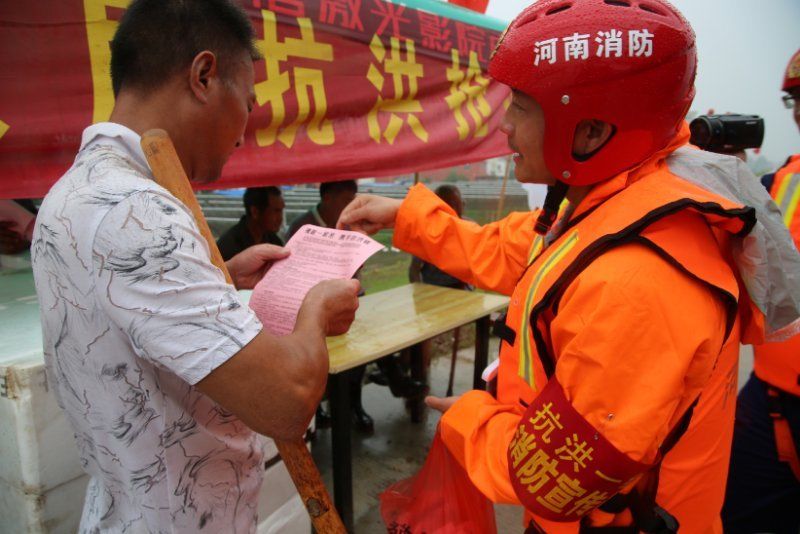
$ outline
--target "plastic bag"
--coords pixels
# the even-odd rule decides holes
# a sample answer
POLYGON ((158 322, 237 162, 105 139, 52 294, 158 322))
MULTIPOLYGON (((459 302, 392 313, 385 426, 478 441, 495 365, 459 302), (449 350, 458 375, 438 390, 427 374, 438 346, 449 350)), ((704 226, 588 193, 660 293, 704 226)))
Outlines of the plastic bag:
POLYGON ((465 471, 448 450, 437 431, 429 453, 423 466, 416 475, 393 484, 380 495, 382 517, 390 534, 491 534, 497 533, 493 504, 473 485, 465 471))

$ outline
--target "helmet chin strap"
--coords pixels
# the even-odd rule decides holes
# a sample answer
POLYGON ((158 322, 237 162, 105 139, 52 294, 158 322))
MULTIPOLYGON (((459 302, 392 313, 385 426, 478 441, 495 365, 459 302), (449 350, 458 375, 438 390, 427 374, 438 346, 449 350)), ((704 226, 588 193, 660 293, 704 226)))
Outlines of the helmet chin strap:
POLYGON ((546 235, 550 230, 558 215, 559 209, 569 189, 569 185, 561 181, 557 181, 554 185, 548 187, 548 189, 543 208, 534 226, 534 231, 540 235, 546 235))

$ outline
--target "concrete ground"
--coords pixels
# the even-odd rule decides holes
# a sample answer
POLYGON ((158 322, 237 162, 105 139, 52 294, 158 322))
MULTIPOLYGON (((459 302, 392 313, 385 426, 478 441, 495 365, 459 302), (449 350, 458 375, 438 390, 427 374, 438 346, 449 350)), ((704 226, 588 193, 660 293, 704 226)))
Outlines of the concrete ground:
MULTIPOLYGON (((386 532, 380 516, 378 495, 394 482, 412 475, 420 468, 425 458, 439 419, 439 413, 429 411, 423 423, 413 424, 404 406, 403 400, 394 398, 386 387, 369 384, 363 387, 363 404, 375 421, 375 433, 369 437, 352 431, 355 533, 360 534, 386 532)), ((330 430, 317 430, 317 436, 313 446, 313 456, 322 473, 326 486, 332 489, 330 430)), ((455 394, 463 393, 471 388, 474 348, 459 350, 454 390, 455 394)), ((433 359, 430 374, 431 394, 444 396, 447 386, 450 361, 449 356, 441 356, 433 359)), ((498 532, 522 532, 522 513, 520 508, 511 506, 495 506, 498 532)), ((744 346, 740 363, 739 388, 745 383, 752 369, 752 349, 744 346)), ((490 358, 496 357, 499 341, 492 337, 490 347, 490 358)))

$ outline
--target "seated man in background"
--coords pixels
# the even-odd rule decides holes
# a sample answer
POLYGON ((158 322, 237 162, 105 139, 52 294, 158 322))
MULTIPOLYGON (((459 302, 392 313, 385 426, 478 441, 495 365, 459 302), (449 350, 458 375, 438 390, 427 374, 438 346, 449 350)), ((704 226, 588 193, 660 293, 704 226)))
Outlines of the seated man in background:
MULTIPOLYGON (((441 270, 431 263, 426 262, 415 256, 412 256, 412 260, 409 266, 409 281, 413 283, 418 282, 445 287, 460 289, 468 289, 469 285, 441 270)), ((436 188, 435 194, 449 206, 450 206, 458 217, 464 219, 463 215, 464 203, 460 191, 456 185, 444 184, 436 188)))
POLYGON ((273 186, 264 187, 247 188, 243 197, 245 212, 240 221, 230 228, 218 239, 217 244, 224 260, 228 260, 240 252, 251 246, 264 243, 283 246, 283 241, 277 234, 280 230, 283 223, 283 213, 285 205, 280 188, 273 186))
POLYGON ((322 183, 319 188, 320 202, 305 213, 292 221, 286 236, 287 240, 303 225, 310 224, 330 228, 335 228, 339 216, 344 208, 355 198, 358 188, 356 180, 346 180, 344 181, 322 183))
MULTIPOLYGON (((410 282, 415 283, 421 282, 426 284, 462 290, 472 290, 470 285, 438 268, 432 263, 427 262, 413 255, 408 272, 410 282)), ((460 191, 457 186, 449 184, 442 184, 435 189, 435 194, 451 208, 459 219, 463 219, 464 203, 460 191)), ((461 329, 456 327, 453 331, 450 372, 448 383, 447 396, 451 396, 453 391, 454 376, 461 329)), ((430 367, 432 357, 431 340, 427 340, 422 344, 423 358, 426 368, 430 367)))
MULTIPOLYGON (((319 188, 320 202, 309 210, 292 221, 286 236, 287 241, 303 226, 307 224, 330 228, 335 228, 340 214, 346 205, 355 199, 357 191, 357 184, 355 180, 344 180, 346 181, 322 183, 319 188)), ((361 397, 362 382, 364 376, 365 366, 361 366, 353 373, 350 389, 353 423, 359 431, 370 434, 374 431, 374 422, 372 418, 363 408, 361 397)), ((324 428, 330 426, 330 415, 320 406, 316 413, 317 428, 324 428)))
MULTIPOLYGON (((356 180, 344 180, 346 181, 322 183, 319 188, 320 202, 291 223, 286 236, 287 240, 304 225, 311 224, 323 227, 334 228, 343 209, 355 199, 358 188, 356 180)), ((405 376, 391 356, 378 362, 384 376, 373 381, 380 385, 388 385, 395 396, 417 398, 425 395, 427 387, 422 383, 405 376)), ((364 410, 362 402, 362 384, 366 366, 361 366, 352 376, 350 393, 352 405, 353 422, 357 429, 365 433, 372 433, 374 429, 374 422, 371 416, 364 410)), ((317 411, 317 426, 323 428, 330 425, 329 415, 321 406, 317 411)), ((358 272, 355 278, 360 278, 358 272)))

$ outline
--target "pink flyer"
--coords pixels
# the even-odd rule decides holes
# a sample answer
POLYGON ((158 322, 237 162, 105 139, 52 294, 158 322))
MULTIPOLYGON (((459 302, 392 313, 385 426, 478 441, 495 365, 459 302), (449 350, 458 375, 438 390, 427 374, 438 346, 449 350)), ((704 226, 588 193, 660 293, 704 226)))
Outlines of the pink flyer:
POLYGON ((367 236, 356 232, 332 229, 306 224, 298 230, 285 246, 292 252, 288 258, 275 263, 254 289, 250 301, 250 305, 268 332, 277 335, 292 333, 300 306, 305 296, 312 287, 323 280, 351 278, 369 257, 384 247, 380 243, 367 236))

